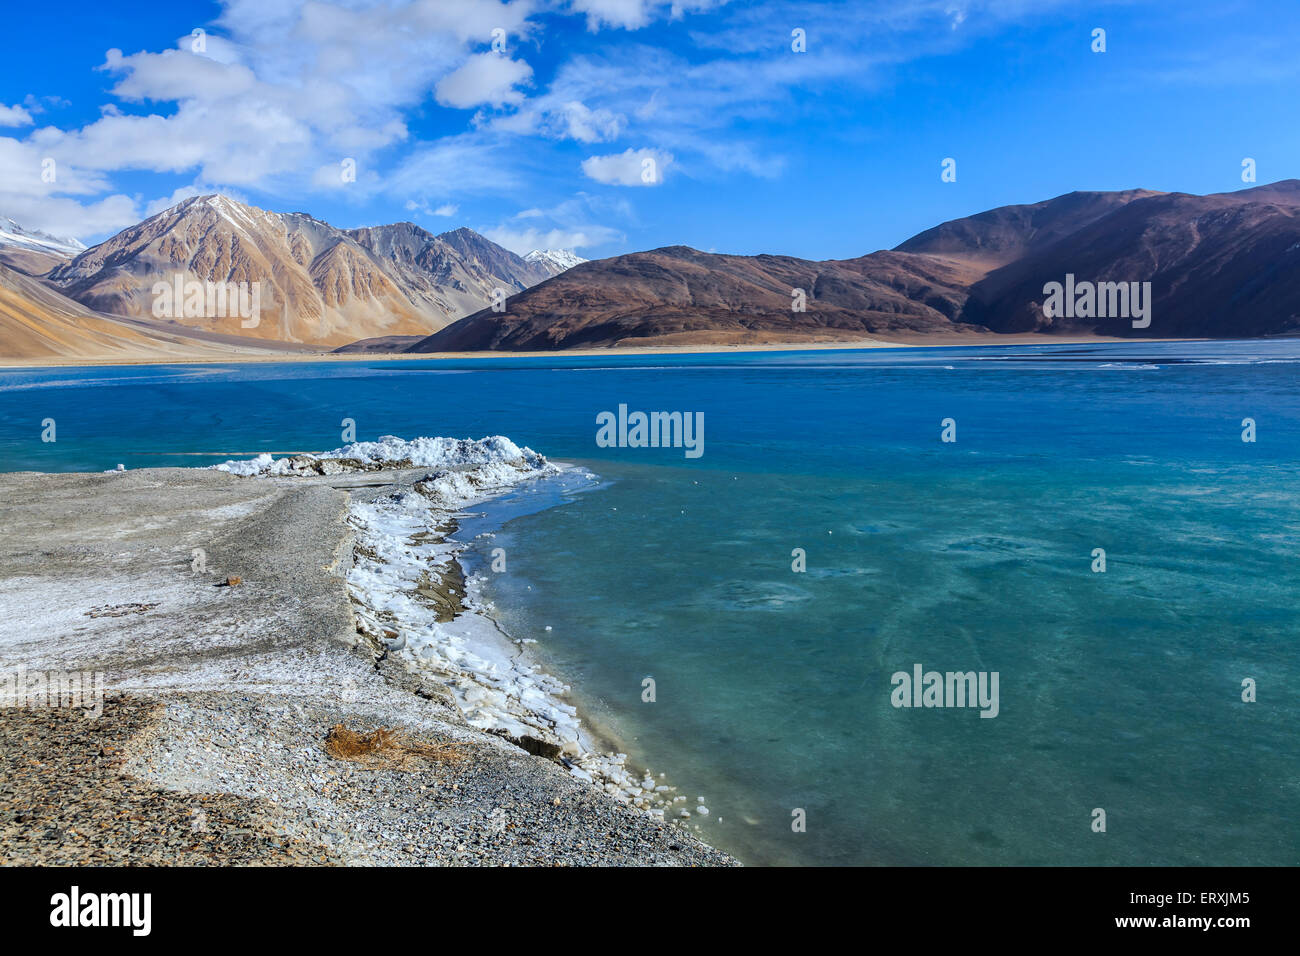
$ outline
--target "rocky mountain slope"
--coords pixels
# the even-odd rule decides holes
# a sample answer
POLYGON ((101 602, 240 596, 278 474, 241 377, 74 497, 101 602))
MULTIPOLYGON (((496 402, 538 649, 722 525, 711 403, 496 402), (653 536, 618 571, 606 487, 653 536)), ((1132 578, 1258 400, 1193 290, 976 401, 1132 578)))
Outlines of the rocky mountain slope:
POLYGON ((345 234, 383 262, 399 282, 409 298, 450 319, 476 311, 493 300, 494 289, 501 288, 507 296, 551 277, 553 273, 537 266, 466 228, 435 235, 409 222, 349 230, 345 234))
POLYGON ((1116 192, 1098 192, 1078 191, 1037 203, 999 207, 965 218, 949 221, 924 231, 895 247, 895 251, 953 257, 995 268, 1022 257, 1032 250, 1042 248, 1090 224, 1135 200, 1160 195, 1155 191, 1135 189, 1116 192))
POLYGON ((1156 194, 1128 203, 1076 230, 997 269, 973 286, 961 317, 963 322, 979 324, 998 332, 1096 333, 1115 336, 1192 337, 1246 337, 1300 333, 1300 181, 1293 180, 1236 192, 1198 196, 1182 193, 1156 194), (1042 308, 1044 283, 1065 281, 1067 274, 1092 282, 1150 283, 1152 302, 1149 328, 1133 329, 1129 316, 1079 317, 1046 317, 1042 308))
POLYGON ((85 245, 75 239, 52 236, 38 230, 27 229, 9 217, 0 217, 0 263, 29 275, 40 275, 86 250, 85 245))
POLYGON ((882 252, 850 260, 817 262, 782 256, 749 257, 708 254, 681 245, 583 263, 509 300, 506 314, 483 310, 414 345, 409 351, 526 350, 617 345, 776 341, 780 338, 826 340, 891 332, 925 332, 950 328, 963 303, 967 286, 980 274, 971 267, 934 257, 882 252), (805 311, 795 311, 795 288, 805 291, 805 311))
POLYGON ((64 262, 56 241, 0 221, 0 255, 37 257, 10 261, 3 285, 9 337, 2 353, 88 352, 125 327, 111 317, 132 317, 132 334, 190 336, 215 341, 367 352, 567 349, 578 347, 792 343, 1010 333, 1173 337, 1243 337, 1300 333, 1300 181, 1203 196, 1135 190, 1073 193, 1037 203, 1001 207, 938 225, 889 250, 845 260, 814 261, 779 255, 733 256, 674 246, 589 262, 550 249, 520 257, 466 228, 435 235, 409 222, 343 231, 303 213, 275 214, 219 196, 194 197, 64 262), (1048 283, 1150 283, 1150 324, 1137 326, 1129 314, 1045 313, 1048 283), (173 301, 173 313, 157 315, 158 287, 177 280, 258 284, 262 296, 256 323, 231 308, 216 316, 201 300, 192 315, 173 301), (493 297, 507 297, 505 312, 492 310, 493 297))
POLYGON ((489 304, 497 287, 514 294, 549 274, 465 228, 436 237, 409 223, 343 231, 304 213, 273 213, 218 195, 191 198, 128 229, 54 269, 46 276, 62 293, 97 311, 127 316, 172 318, 192 328, 264 339, 332 347, 375 336, 426 334, 455 318, 489 304), (243 283, 251 307, 253 283, 257 284, 259 316, 205 303, 191 310, 174 300, 160 304, 157 283, 173 284, 179 275, 182 282, 243 283))
POLYGON ((1231 193, 1204 196, 1136 190, 1072 193, 1039 203, 1001 207, 928 229, 895 248, 854 259, 817 262, 786 257, 717 255, 677 246, 580 264, 509 299, 505 313, 483 310, 456 322, 408 348, 413 352, 501 349, 531 350, 613 346, 821 341, 936 334, 1041 333, 1171 337, 1229 337, 1300 333, 1300 182, 1289 181, 1231 193), (1135 329, 1131 315, 1052 317, 1044 315, 1045 284, 1066 281, 1067 274, 1088 282, 1151 282, 1151 325, 1135 329), (806 293, 806 311, 791 308, 795 288, 806 293))
POLYGON ((164 328, 98 315, 80 304, 59 294, 37 279, 0 264, 0 359, 24 362, 119 359, 123 360, 221 356, 243 351, 228 343, 201 339, 185 334, 184 328, 171 331, 164 328))

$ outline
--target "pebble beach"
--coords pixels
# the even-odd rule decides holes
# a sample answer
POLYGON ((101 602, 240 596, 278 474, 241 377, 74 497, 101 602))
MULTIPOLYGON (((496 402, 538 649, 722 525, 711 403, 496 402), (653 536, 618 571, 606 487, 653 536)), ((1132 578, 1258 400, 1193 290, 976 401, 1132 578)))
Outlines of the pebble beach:
POLYGON ((736 865, 672 819, 672 790, 590 743, 559 679, 539 672, 517 648, 505 659, 479 640, 486 627, 447 539, 457 509, 535 473, 553 473, 558 467, 508 444, 494 447, 439 446, 437 469, 409 450, 214 469, 146 469, 96 474, 11 473, 0 476, 4 510, 0 562, 11 571, 0 587, 0 611, 11 625, 0 639, 0 658, 8 671, 103 674, 98 716, 81 707, 0 706, 0 863, 15 864, 424 865, 736 865), (380 513, 421 522, 415 538, 374 535, 380 513), (402 559, 425 561, 415 594, 401 591, 402 559))

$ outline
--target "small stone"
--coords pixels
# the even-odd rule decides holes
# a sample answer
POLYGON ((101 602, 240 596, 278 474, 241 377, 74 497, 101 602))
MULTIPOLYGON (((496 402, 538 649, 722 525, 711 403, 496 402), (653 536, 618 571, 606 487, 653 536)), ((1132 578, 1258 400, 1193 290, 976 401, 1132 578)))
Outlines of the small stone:
POLYGON ((238 576, 229 576, 226 580, 226 585, 229 587, 234 587, 240 585, 242 582, 242 578, 238 576))

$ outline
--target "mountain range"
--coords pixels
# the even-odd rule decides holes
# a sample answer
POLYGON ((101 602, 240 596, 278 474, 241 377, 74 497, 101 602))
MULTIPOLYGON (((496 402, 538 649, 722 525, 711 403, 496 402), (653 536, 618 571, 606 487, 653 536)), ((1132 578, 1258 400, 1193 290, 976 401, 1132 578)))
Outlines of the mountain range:
POLYGON ((85 250, 86 246, 76 239, 51 236, 43 232, 27 229, 10 218, 0 216, 0 264, 7 265, 27 274, 41 274, 85 250))
POLYGON ((1292 181, 1208 196, 1138 190, 1072 193, 1033 204, 1000 207, 930 228, 892 249, 846 260, 811 261, 783 256, 730 256, 674 246, 584 263, 510 298, 504 313, 483 309, 408 347, 411 352, 556 349, 609 346, 743 344, 1025 333, 1127 337, 1243 337, 1300 333, 1300 181, 1292 181), (1135 328, 1130 316, 1074 317, 1044 314, 1045 284, 1066 281, 1068 275, 1087 282, 1150 282, 1153 320, 1147 328, 1135 328), (804 294, 803 311, 794 306, 795 289, 804 294))
POLYGON ((409 222, 342 231, 305 213, 272 213, 217 194, 190 198, 57 265, 42 277, 60 292, 98 312, 133 317, 157 316, 155 283, 171 283, 178 274, 186 281, 259 284, 260 314, 257 324, 246 323, 241 315, 184 315, 179 308, 164 316, 190 328, 314 346, 337 346, 375 335, 426 334, 491 302, 496 288, 514 294, 557 273, 542 262, 529 262, 466 228, 436 236, 409 222))
POLYGON ((780 255, 737 256, 673 246, 588 262, 564 250, 539 250, 522 257, 465 228, 435 235, 411 223, 340 230, 307 214, 268 212, 217 194, 188 199, 89 249, 0 220, 0 355, 33 359, 56 354, 94 355, 115 335, 170 352, 175 348, 387 352, 428 352, 856 341, 871 338, 942 341, 991 339, 1011 332, 1077 336, 1242 337, 1300 333, 1300 181, 1203 196, 1142 190, 1075 192, 1033 204, 1004 206, 934 226, 893 248, 849 259, 815 261, 780 255), (1128 315, 1044 310, 1047 283, 1149 283, 1152 322, 1140 328, 1128 315), (237 314, 157 313, 159 287, 180 280, 260 284, 260 319, 252 324, 237 314))

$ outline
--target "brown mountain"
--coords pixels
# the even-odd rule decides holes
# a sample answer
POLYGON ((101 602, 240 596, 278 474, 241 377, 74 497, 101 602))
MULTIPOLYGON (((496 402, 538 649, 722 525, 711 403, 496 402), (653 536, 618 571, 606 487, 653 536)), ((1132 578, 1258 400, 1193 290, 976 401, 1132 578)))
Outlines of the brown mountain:
POLYGON ((461 320, 411 347, 408 351, 529 350, 645 344, 748 343, 786 341, 825 341, 881 334, 949 330, 965 299, 965 288, 984 272, 962 263, 937 257, 882 251, 856 259, 818 262, 768 254, 754 257, 708 254, 681 245, 582 263, 508 300, 505 314, 486 309, 461 320), (796 288, 806 293, 805 312, 791 309, 796 288))
POLYGON ((411 300, 431 308, 445 318, 439 325, 476 311, 492 301, 494 290, 501 287, 509 295, 548 279, 554 272, 529 262, 469 229, 463 228, 436 236, 409 222, 349 230, 345 234, 385 263, 411 300))
POLYGON ((1174 337, 1251 336, 1300 331, 1300 182, 1289 181, 1232 193, 1204 196, 1136 190, 1074 193, 1033 204, 1002 207, 933 227, 895 248, 854 259, 817 262, 786 257, 714 255, 679 246, 584 263, 510 298, 504 314, 483 309, 412 345, 407 351, 531 350, 613 346, 821 341, 941 333, 1044 333, 1174 337), (1151 281, 1154 319, 1149 329, 1134 329, 1130 319, 1048 319, 1043 315, 1044 285, 1071 275, 1094 282, 1151 281), (791 311, 791 291, 797 288, 807 292, 806 312, 791 311))
POLYGON ((1135 200, 1160 195, 1150 190, 1135 189, 1115 192, 1078 191, 1033 204, 1003 206, 965 218, 949 221, 922 232, 896 247, 896 251, 954 257, 980 264, 992 269, 1020 258, 1032 250, 1042 248, 1077 231, 1135 200))
POLYGON ((1157 194, 1133 201, 1078 229, 999 268, 973 286, 960 320, 1002 332, 1093 333, 1118 336, 1188 337, 1248 337, 1300 332, 1300 181, 1292 180, 1235 192, 1198 196, 1182 193, 1157 194), (1130 317, 1088 318, 1046 317, 1042 309, 1045 283, 1064 283, 1068 273, 1078 282, 1151 282, 1152 305, 1150 327, 1134 330, 1130 317))
MULTIPOLYGON (((375 351, 402 348, 415 351, 817 342, 943 334, 1041 333, 1176 337, 1251 336, 1300 333, 1300 181, 1286 181, 1250 189, 1206 196, 1133 190, 1113 193, 1077 192, 1039 203, 1003 207, 938 225, 891 249, 853 259, 818 262, 783 256, 729 256, 675 246, 579 264, 541 281, 564 266, 521 258, 465 228, 436 236, 410 223, 341 231, 304 213, 276 214, 216 196, 196 196, 35 277, 7 268, 2 278, 4 352, 11 356, 120 354, 124 348, 239 348, 255 337, 272 349, 292 343, 375 351), (238 315, 154 317, 155 285, 177 277, 215 282, 258 282, 262 287, 262 322, 249 330, 238 315), (1078 282, 1152 283, 1152 323, 1136 330, 1128 316, 1094 318, 1044 315, 1045 286, 1070 276, 1078 282), (510 294, 505 314, 485 308, 498 288, 510 294), (806 296, 804 311, 791 308, 796 289, 806 296)), ((11 225, 12 242, 32 243, 31 235, 11 225)), ((45 263, 23 261, 32 272, 45 263)))
POLYGON ((70 257, 47 252, 0 245, 0 264, 27 275, 42 276, 57 266, 69 261, 70 257))
POLYGON ((178 306, 164 315, 186 326, 211 332, 332 347, 375 336, 424 335, 490 302, 495 287, 514 293, 548 274, 467 229, 436 237, 408 223, 343 232, 304 213, 279 214, 215 195, 191 198, 130 228, 52 270, 46 278, 63 293, 96 311, 132 317, 158 317, 155 284, 192 281, 222 283, 258 284, 260 316, 256 324, 233 309, 198 308, 193 315, 178 306))
POLYGON ((521 289, 534 285, 557 274, 557 269, 542 263, 528 260, 494 243, 470 229, 462 227, 452 231, 440 234, 437 238, 452 248, 465 263, 486 275, 498 276, 521 289))
POLYGON ((59 294, 37 279, 0 265, 0 359, 40 362, 50 361, 119 359, 125 361, 148 359, 222 357, 248 351, 216 340, 207 340, 186 334, 184 329, 169 330, 152 324, 97 315, 82 305, 59 294))

